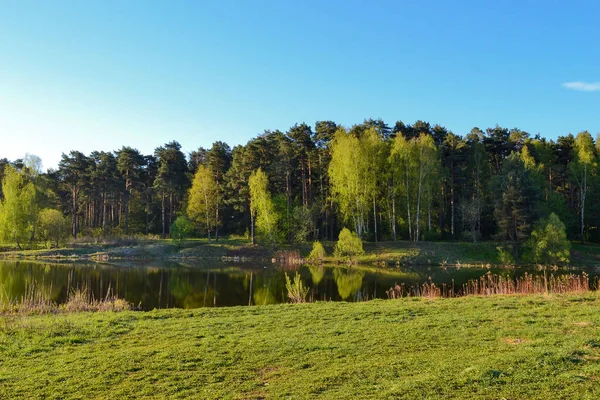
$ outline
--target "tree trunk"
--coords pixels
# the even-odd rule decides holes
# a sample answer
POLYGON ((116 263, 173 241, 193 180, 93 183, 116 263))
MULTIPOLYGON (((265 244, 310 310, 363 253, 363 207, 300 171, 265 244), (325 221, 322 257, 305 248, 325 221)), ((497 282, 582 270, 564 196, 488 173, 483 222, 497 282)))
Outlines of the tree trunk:
POLYGON ((373 198, 373 207, 374 225, 374 240, 376 244, 377 242, 377 238, 378 234, 377 229, 377 219, 376 208, 376 204, 375 195, 373 198))
POLYGON ((172 192, 169 197, 169 235, 170 233, 170 228, 173 222, 173 198, 174 196, 172 192))
POLYGON ((106 192, 104 192, 103 195, 102 215, 102 229, 104 234, 106 234, 106 192))
POLYGON ((585 204, 587 188, 587 165, 585 165, 584 169, 583 186, 581 192, 581 244, 585 243, 584 242, 584 224, 585 204))
POLYGON ((288 244, 292 244, 291 226, 290 220, 291 198, 290 172, 286 170, 286 186, 287 208, 287 236, 288 244))
POLYGON ((416 217, 415 230, 416 234, 415 237, 415 241, 418 242, 419 240, 420 228, 419 223, 420 225, 420 205, 421 201, 422 185, 422 178, 423 174, 422 169, 423 171, 422 160, 420 163, 419 175, 418 186, 417 198, 416 217))
POLYGON ((77 219, 76 215, 77 211, 77 190, 73 188, 72 193, 72 234, 75 239, 77 236, 77 219))
POLYGON ((251 212, 251 242, 253 245, 256 244, 255 239, 255 227, 254 229, 255 221, 255 217, 254 212, 251 212))
POLYGON ((397 240, 396 225, 396 218, 395 199, 395 186, 392 186, 392 226, 393 240, 395 241, 397 240))
POLYGON ((407 163, 406 172, 406 177, 407 199, 407 216, 408 222, 409 238, 414 241, 412 230, 412 219, 410 209, 410 195, 409 174, 409 170, 408 165, 407 163))
POLYGON ((128 234, 129 232, 129 204, 130 196, 129 192, 126 192, 125 195, 125 234, 128 234))
POLYGON ((218 233, 219 215, 219 207, 217 202, 215 221, 215 242, 218 242, 219 238, 218 233))
POLYGON ((163 191, 162 196, 161 212, 162 232, 162 238, 164 239, 166 236, 166 225, 165 227, 166 212, 165 207, 166 209, 165 200, 165 195, 163 191))
POLYGON ((454 169, 452 164, 451 184, 450 191, 451 213, 451 234, 453 241, 455 238, 455 204, 454 183, 454 169))

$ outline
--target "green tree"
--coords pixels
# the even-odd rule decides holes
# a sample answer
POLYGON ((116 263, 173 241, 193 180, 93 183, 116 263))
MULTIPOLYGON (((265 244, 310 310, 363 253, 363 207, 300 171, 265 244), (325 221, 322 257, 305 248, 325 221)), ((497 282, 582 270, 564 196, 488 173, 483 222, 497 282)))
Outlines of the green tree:
POLYGON ((60 242, 68 237, 69 233, 69 223, 63 214, 58 210, 46 208, 41 211, 39 215, 40 235, 45 242, 53 242, 55 247, 59 247, 60 242))
POLYGON ((269 237, 272 245, 274 242, 275 232, 278 220, 278 216, 275 210, 274 204, 268 189, 268 179, 265 173, 259 168, 249 177, 250 204, 250 208, 252 216, 253 225, 252 230, 252 238, 254 244, 254 223, 258 232, 269 237))
POLYGON ((343 228, 339 235, 338 240, 335 246, 334 250, 334 254, 336 257, 351 258, 357 256, 364 255, 364 251, 362 241, 355 232, 351 232, 348 228, 343 228))
POLYGON ((549 217, 538 221, 535 228, 532 232, 528 244, 531 250, 532 261, 538 264, 548 265, 569 264, 570 248, 570 243, 567 239, 565 227, 556 214, 551 213, 549 217))
POLYGON ((178 245, 178 247, 181 247, 182 242, 189 237, 193 230, 193 227, 189 220, 184 216, 178 216, 175 220, 171 226, 170 231, 171 239, 175 241, 178 245))
MULTIPOLYGON (((439 165, 438 153, 432 136, 421 132, 420 136, 407 140, 403 135, 399 134, 395 137, 390 157, 390 161, 398 177, 399 191, 404 194, 406 203, 409 237, 416 242, 420 239, 422 205, 425 195, 427 200, 431 200, 431 192, 436 181, 435 177, 438 171, 439 165)), ((430 222, 430 214, 427 218, 430 222)))
POLYGON ((130 199, 133 191, 142 185, 140 179, 142 166, 144 165, 144 158, 137 149, 126 146, 124 146, 117 153, 117 165, 119 171, 123 177, 125 185, 125 234, 129 233, 130 199))
POLYGON ((323 246, 320 241, 314 241, 312 249, 307 259, 313 261, 322 261, 326 256, 326 252, 323 246))
POLYGON ((512 242, 514 255, 517 261, 520 256, 520 247, 528 238, 533 226, 533 222, 538 212, 537 204, 540 194, 531 170, 527 169, 519 153, 514 152, 503 162, 501 175, 495 178, 493 184, 495 196, 495 204, 494 213, 499 229, 499 239, 512 242))
POLYGON ((581 243, 584 243, 585 217, 585 208, 586 198, 588 191, 588 176, 593 173, 597 164, 596 157, 594 150, 594 142, 592 136, 586 131, 579 133, 575 139, 575 159, 573 163, 571 163, 571 172, 576 181, 580 191, 579 199, 580 217, 580 235, 581 243))
POLYGON ((158 161, 158 166, 154 186, 161 198, 161 210, 162 236, 165 237, 166 233, 166 222, 167 216, 166 211, 167 201, 168 199, 169 211, 168 218, 170 227, 172 221, 177 201, 181 198, 188 185, 188 179, 187 175, 188 169, 185 156, 181 151, 181 146, 177 141, 173 141, 155 149, 155 156, 158 161))
POLYGON ((204 224, 207 234, 209 243, 211 239, 211 229, 218 224, 218 187, 214 177, 209 169, 203 165, 199 165, 195 174, 189 194, 187 209, 187 213, 190 219, 197 224, 204 224))
POLYGON ((377 148, 378 144, 376 131, 372 128, 361 131, 361 139, 352 133, 348 133, 342 128, 338 128, 331 149, 331 160, 329 166, 329 174, 332 194, 337 203, 345 220, 352 223, 359 237, 361 237, 366 233, 367 227, 368 213, 377 188, 377 177, 373 174, 376 169, 373 164, 377 162, 377 148))
POLYGON ((59 166, 58 173, 60 181, 67 189, 70 193, 71 199, 72 234, 75 238, 78 232, 77 221, 77 216, 79 209, 79 202, 82 190, 90 183, 87 173, 89 163, 89 159, 82 153, 78 151, 72 151, 67 155, 63 153, 59 166))
POLYGON ((4 176, 2 180, 2 192, 4 197, 0 202, 0 236, 5 241, 12 242, 16 244, 19 249, 22 249, 22 245, 28 242, 32 243, 34 239, 38 215, 38 208, 36 200, 36 190, 33 184, 28 178, 24 172, 20 172, 10 166, 6 166, 4 172, 4 176))

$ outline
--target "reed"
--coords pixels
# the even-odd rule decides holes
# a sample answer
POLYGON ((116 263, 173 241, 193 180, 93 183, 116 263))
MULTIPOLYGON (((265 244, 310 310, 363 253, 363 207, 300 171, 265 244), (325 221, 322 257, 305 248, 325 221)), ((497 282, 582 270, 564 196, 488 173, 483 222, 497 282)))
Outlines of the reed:
POLYGON ((551 274, 535 275, 527 273, 520 277, 514 278, 489 272, 478 279, 471 280, 456 289, 454 283, 437 286, 431 279, 420 285, 397 285, 386 291, 387 297, 392 299, 404 297, 451 297, 474 296, 506 295, 519 294, 549 294, 582 293, 598 289, 600 284, 598 276, 591 282, 588 274, 584 272, 580 274, 569 274, 557 275, 551 274))
POLYGON ((4 286, 1 287, 0 296, 0 314, 29 314, 68 313, 88 311, 124 311, 133 309, 131 304, 112 293, 109 285, 105 298, 95 299, 91 291, 86 287, 74 289, 69 293, 67 300, 64 304, 58 304, 51 298, 52 287, 46 287, 42 284, 35 281, 27 284, 22 295, 18 297, 10 297, 4 286))

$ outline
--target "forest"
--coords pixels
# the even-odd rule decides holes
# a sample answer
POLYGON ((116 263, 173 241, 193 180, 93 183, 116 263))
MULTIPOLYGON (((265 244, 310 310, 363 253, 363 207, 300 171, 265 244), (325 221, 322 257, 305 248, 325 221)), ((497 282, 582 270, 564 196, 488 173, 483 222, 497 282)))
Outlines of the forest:
POLYGON ((225 141, 216 141, 210 149, 200 148, 186 155, 176 140, 157 147, 153 154, 143 154, 129 146, 112 152, 94 151, 87 155, 75 150, 63 154, 57 169, 41 170, 41 160, 31 154, 20 160, 0 160, 2 187, 0 207, 0 235, 3 244, 27 249, 37 245, 59 246, 70 236, 160 235, 164 239, 175 233, 217 240, 224 235, 244 236, 255 242, 272 245, 336 239, 345 226, 367 241, 409 240, 414 241, 471 241, 492 240, 505 243, 517 259, 537 222, 553 214, 563 223, 569 240, 600 243, 600 203, 594 200, 600 196, 600 140, 586 131, 549 140, 515 128, 474 128, 462 137, 441 126, 418 120, 410 126, 398 120, 392 128, 381 120, 370 119, 347 128, 330 121, 318 121, 313 127, 301 122, 285 132, 269 130, 232 149, 225 141))

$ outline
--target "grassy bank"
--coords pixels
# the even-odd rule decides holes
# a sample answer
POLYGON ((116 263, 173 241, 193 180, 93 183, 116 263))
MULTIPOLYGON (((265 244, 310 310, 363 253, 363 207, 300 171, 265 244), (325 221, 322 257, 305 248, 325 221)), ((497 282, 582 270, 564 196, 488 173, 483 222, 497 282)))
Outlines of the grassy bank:
POLYGON ((59 315, 3 317, 0 323, 0 398, 121 398, 130 397, 189 398, 349 398, 487 398, 494 399, 599 398, 600 387, 600 295, 591 293, 577 296, 520 296, 472 297, 456 299, 407 299, 361 303, 331 303, 214 309, 111 313, 82 313, 59 315))
MULTIPOLYGON (((216 260, 224 258, 249 259, 253 260, 286 257, 307 257, 313 244, 309 243, 275 247, 255 245, 244 239, 222 239, 218 242, 208 242, 204 239, 186 240, 180 245, 168 240, 138 238, 134 239, 119 239, 76 242, 60 249, 17 250, 0 252, 0 259, 77 260, 96 260, 100 261, 115 260, 176 260, 197 259, 216 260)), ((358 257, 357 261, 365 264, 392 265, 401 264, 430 265, 484 266, 501 264, 497 252, 498 242, 483 242, 476 245, 464 242, 433 242, 386 241, 377 243, 364 243, 366 255, 358 257)), ((571 264, 581 266, 600 266, 600 246, 591 244, 581 245, 574 242, 571 254, 571 264)), ((334 243, 328 242, 323 244, 329 256, 333 254, 334 243)), ((327 262, 338 262, 334 257, 328 256, 327 262)))

